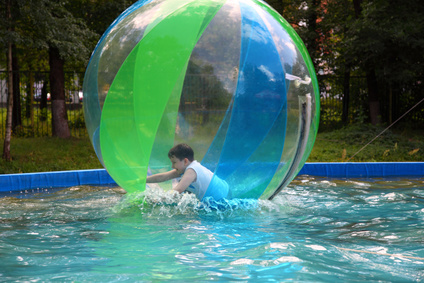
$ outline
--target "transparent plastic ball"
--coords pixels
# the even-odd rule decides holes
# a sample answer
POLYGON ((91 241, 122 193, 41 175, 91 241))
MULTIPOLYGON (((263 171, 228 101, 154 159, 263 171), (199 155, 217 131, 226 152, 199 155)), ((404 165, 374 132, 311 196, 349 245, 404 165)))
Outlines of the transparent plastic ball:
MULTIPOLYGON (((274 10, 264 2, 256 0, 155 0, 137 2, 117 18, 101 38, 92 55, 84 79, 84 110, 87 130, 99 159, 114 180, 127 192, 144 191, 147 174, 169 171, 171 165, 167 155, 169 149, 177 143, 188 143, 195 151, 195 159, 215 173, 213 178, 224 180, 230 188, 226 198, 272 198, 296 176, 310 154, 317 132, 319 116, 319 95, 316 75, 306 48, 291 26, 274 10)), ((172 184, 166 183, 161 187, 168 189, 172 184)))

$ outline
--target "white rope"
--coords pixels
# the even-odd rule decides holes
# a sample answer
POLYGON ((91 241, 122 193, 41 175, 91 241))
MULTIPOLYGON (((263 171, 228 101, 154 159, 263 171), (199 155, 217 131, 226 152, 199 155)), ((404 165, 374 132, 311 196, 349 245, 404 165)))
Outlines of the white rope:
POLYGON ((380 136, 391 127, 400 120, 417 106, 422 102, 424 101, 424 98, 416 104, 400 117, 394 122, 390 125, 374 138, 369 142, 365 145, 358 151, 345 162, 347 162, 350 160, 376 139, 380 136))

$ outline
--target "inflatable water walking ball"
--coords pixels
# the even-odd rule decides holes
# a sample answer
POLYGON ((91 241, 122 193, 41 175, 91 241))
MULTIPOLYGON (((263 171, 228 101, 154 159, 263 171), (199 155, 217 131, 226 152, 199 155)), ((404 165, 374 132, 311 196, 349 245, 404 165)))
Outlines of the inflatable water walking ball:
MULTIPOLYGON (((148 0, 137 2, 116 19, 101 38, 93 53, 86 71, 83 88, 86 126, 95 150, 101 162, 115 181, 128 192, 141 191, 146 188, 145 179, 148 174, 169 170, 171 165, 167 155, 168 150, 177 143, 188 143, 194 150, 196 159, 215 173, 205 196, 215 197, 214 179, 227 182, 229 189, 226 198, 254 198, 271 199, 297 175, 310 153, 316 136, 319 117, 319 99, 317 79, 312 63, 304 45, 290 25, 274 10, 264 2, 256 0, 148 0)), ((165 189, 171 187, 170 183, 161 185, 165 189)))

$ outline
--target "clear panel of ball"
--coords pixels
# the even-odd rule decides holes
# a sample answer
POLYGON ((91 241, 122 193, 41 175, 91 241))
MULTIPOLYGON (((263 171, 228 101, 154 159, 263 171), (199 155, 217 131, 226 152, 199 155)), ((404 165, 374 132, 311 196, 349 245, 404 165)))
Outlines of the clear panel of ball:
POLYGON ((145 175, 168 170, 170 165, 166 152, 174 144, 182 142, 190 144, 195 151, 196 159, 215 172, 215 177, 226 181, 231 189, 231 197, 268 197, 292 179, 306 159, 315 138, 317 123, 317 82, 311 63, 302 43, 291 27, 273 10, 263 2, 246 0, 221 1, 201 0, 195 1, 175 0, 171 1, 148 1, 138 2, 121 15, 111 26, 99 42, 87 68, 84 84, 84 107, 88 132, 100 160, 118 184, 128 191, 144 190, 145 175))

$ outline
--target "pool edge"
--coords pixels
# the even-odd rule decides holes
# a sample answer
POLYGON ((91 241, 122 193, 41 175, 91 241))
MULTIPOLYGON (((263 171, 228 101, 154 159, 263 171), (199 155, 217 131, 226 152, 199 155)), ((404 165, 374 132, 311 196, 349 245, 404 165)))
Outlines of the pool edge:
POLYGON ((298 175, 308 175, 335 178, 364 178, 387 177, 424 177, 424 162, 330 162, 326 163, 322 162, 317 162, 315 163, 306 163, 301 170, 298 175))
MULTIPOLYGON (((337 162, 332 162, 328 163, 322 162, 305 163, 298 175, 307 175, 320 177, 337 178, 364 178, 387 177, 424 177, 424 162, 366 162, 362 163, 354 162, 349 163, 337 162)), ((116 185, 115 181, 113 180, 105 169, 92 169, 90 170, 61 171, 17 174, 4 174, 0 175, 0 192, 7 192, 18 191, 41 188, 58 188, 85 185, 116 185)))
POLYGON ((6 174, 0 175, 0 192, 8 192, 44 188, 59 188, 86 185, 93 185, 97 186, 102 185, 116 185, 115 181, 113 180, 105 169, 92 169, 90 170, 57 171, 49 172, 26 173, 18 174, 6 174))

